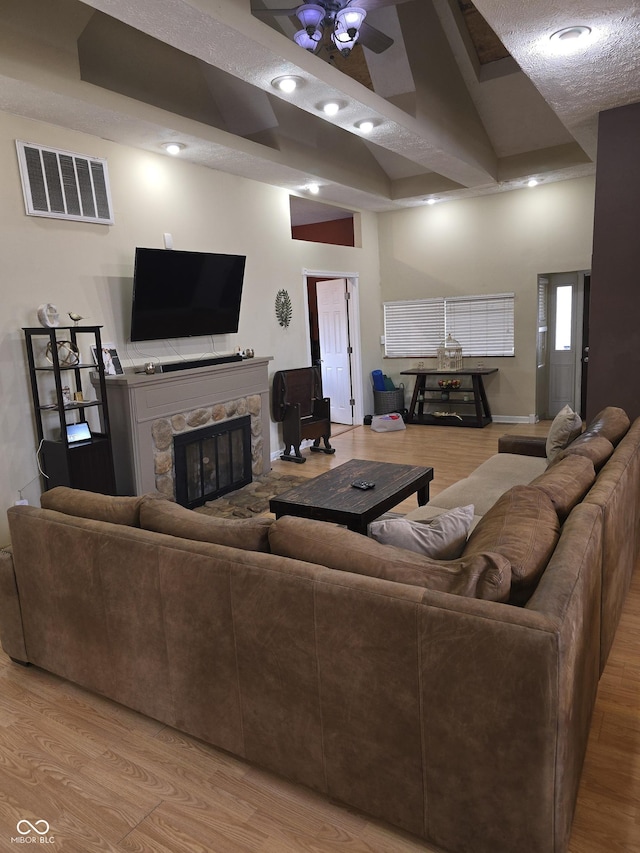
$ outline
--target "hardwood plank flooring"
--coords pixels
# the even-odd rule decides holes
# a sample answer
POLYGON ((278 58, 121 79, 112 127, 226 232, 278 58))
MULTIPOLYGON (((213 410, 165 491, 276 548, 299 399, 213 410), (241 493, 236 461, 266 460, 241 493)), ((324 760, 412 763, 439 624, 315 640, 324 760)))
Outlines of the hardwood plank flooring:
MULTIPOLYGON (((324 798, 36 668, 21 668, 0 652, 0 851, 14 850, 19 820, 47 820, 54 843, 50 848, 67 853, 124 853, 348 853, 435 853, 426 843, 324 798)), ((640 574, 636 572, 608 663, 600 683, 569 851, 573 853, 633 853, 640 850, 640 574)), ((483 430, 414 426, 397 433, 374 433, 367 427, 358 427, 335 436, 336 455, 308 454, 306 464, 294 466, 279 460, 273 463, 274 470, 294 471, 310 478, 353 457, 434 466, 432 495, 466 475, 497 450, 497 439, 502 433, 545 434, 549 424, 508 426, 493 424, 483 430)), ((399 507, 405 510, 415 507, 415 496, 399 507)))

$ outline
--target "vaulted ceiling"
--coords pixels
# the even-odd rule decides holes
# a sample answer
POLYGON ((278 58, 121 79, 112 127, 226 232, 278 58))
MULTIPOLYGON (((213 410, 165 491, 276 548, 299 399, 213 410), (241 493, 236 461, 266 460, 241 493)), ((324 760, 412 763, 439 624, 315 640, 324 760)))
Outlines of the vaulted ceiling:
POLYGON ((183 143, 183 159, 302 193, 310 183, 319 183, 322 201, 376 211, 422 204, 430 197, 451 198, 497 192, 522 186, 531 178, 549 182, 594 173, 598 112, 640 100, 640 8, 635 0, 585 0, 509 2, 497 0, 363 0, 367 24, 394 40, 382 53, 358 46, 346 60, 325 50, 314 56, 291 41, 298 24, 291 15, 269 13, 284 0, 252 0, 223 0, 0 0, 0 109, 159 152, 166 141, 183 143), (569 55, 554 53, 549 36, 560 28, 577 25, 592 27, 592 43, 569 55), (287 73, 298 77, 301 85, 289 96, 274 88, 272 80, 287 73), (327 118, 321 106, 331 99, 341 105, 336 115, 327 118), (376 125, 366 137, 355 124, 369 118, 376 125))

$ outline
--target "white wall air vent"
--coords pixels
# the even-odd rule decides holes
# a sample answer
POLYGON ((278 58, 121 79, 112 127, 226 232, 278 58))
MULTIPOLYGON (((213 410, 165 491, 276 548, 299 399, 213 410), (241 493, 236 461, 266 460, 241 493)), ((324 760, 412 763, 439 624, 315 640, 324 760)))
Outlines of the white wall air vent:
POLYGON ((113 218, 106 160, 50 148, 17 140, 16 143, 27 215, 40 216, 106 224, 113 224, 113 218))

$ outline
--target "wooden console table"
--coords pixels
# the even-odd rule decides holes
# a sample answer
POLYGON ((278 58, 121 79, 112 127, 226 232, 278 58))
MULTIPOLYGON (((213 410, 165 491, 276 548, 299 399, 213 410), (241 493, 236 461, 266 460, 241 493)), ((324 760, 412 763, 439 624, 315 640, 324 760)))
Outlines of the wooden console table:
POLYGON ((482 377, 498 372, 498 368, 479 368, 474 370, 439 371, 434 369, 411 369, 401 372, 401 375, 411 375, 416 377, 413 393, 407 419, 407 423, 471 427, 481 428, 492 422, 491 413, 482 377), (437 384, 437 379, 432 386, 427 384, 428 377, 436 377, 444 379, 461 379, 461 387, 457 389, 441 389, 437 384), (424 411, 425 404, 438 404, 438 414, 424 411), (471 378, 471 387, 464 382, 464 378, 471 378))

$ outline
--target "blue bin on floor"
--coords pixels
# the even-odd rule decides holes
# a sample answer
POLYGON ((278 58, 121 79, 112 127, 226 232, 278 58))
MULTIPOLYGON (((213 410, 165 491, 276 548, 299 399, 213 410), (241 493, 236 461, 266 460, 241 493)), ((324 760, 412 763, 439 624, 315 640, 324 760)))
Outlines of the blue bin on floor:
POLYGON ((381 391, 386 391, 384 376, 382 371, 378 369, 371 372, 374 390, 381 391))

